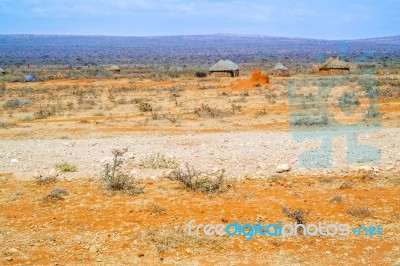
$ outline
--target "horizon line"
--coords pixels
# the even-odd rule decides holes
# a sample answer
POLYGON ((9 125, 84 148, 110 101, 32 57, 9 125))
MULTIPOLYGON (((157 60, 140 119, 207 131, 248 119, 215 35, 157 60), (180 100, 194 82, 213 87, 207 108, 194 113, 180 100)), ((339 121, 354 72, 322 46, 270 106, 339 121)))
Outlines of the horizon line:
POLYGON ((289 36, 274 36, 263 34, 240 34, 222 33, 200 34, 188 34, 166 35, 114 35, 92 34, 44 34, 38 33, 40 34, 34 33, 12 33, 4 34, 0 33, 0 36, 30 36, 53 37, 104 37, 127 38, 152 38, 175 37, 190 37, 199 36, 197 37, 206 36, 219 36, 242 37, 244 38, 249 37, 261 37, 277 38, 298 39, 326 41, 354 41, 363 40, 378 39, 387 38, 400 37, 400 35, 381 36, 373 37, 362 38, 348 39, 335 39, 313 38, 309 37, 289 36))

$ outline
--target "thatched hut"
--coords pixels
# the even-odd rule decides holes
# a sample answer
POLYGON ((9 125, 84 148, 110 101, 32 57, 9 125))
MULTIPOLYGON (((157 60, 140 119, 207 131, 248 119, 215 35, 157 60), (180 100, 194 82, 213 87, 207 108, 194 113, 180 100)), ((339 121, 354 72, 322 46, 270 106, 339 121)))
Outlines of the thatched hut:
POLYGON ((235 77, 239 76, 239 68, 236 64, 229 60, 220 60, 220 61, 212 66, 209 70, 209 74, 214 76, 223 77, 235 77))
POLYGON ((347 74, 350 72, 350 68, 348 63, 342 60, 338 57, 334 59, 331 56, 319 69, 319 73, 322 74, 334 75, 335 74, 347 74))
POLYGON ((6 72, 5 71, 4 69, 0 68, 0 76, 4 76, 6 72))
POLYGON ((273 70, 274 75, 284 77, 288 77, 290 76, 288 68, 283 65, 282 63, 278 62, 275 66, 273 70))
POLYGON ((116 66, 118 65, 113 65, 109 68, 109 72, 110 71, 114 74, 119 74, 121 70, 120 67, 116 66))

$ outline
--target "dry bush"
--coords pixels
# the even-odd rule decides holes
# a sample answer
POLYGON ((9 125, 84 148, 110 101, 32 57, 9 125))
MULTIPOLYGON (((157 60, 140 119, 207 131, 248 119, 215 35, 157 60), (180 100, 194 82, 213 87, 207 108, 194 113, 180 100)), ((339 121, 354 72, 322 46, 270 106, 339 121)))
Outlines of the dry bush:
POLYGON ((35 180, 35 183, 39 185, 44 185, 54 183, 56 183, 58 180, 56 176, 47 176, 45 177, 39 177, 39 178, 35 180))
POLYGON ((49 117, 55 115, 56 111, 56 107, 54 106, 48 106, 46 107, 40 106, 40 109, 36 112, 33 115, 35 119, 44 119, 49 117))
POLYGON ((67 196, 69 194, 67 189, 63 188, 54 188, 51 192, 44 197, 44 201, 45 200, 53 201, 64 200, 64 196, 67 196))
POLYGON ((343 200, 344 199, 343 196, 339 195, 335 195, 330 201, 336 203, 341 203, 343 200))
POLYGON ((15 109, 24 106, 28 105, 32 105, 33 101, 34 100, 24 98, 21 98, 17 99, 10 99, 5 102, 3 106, 4 109, 15 109))
MULTIPOLYGON (((302 209, 292 210, 289 207, 285 206, 282 208, 282 212, 288 217, 294 219, 297 224, 301 224, 305 225, 306 223, 306 215, 308 215, 309 211, 303 211, 302 209)), ((298 233, 301 234, 303 233, 303 228, 299 227, 298 229, 298 233)))
POLYGON ((348 211, 349 214, 355 217, 362 218, 366 218, 370 216, 371 216, 372 212, 371 211, 368 207, 360 206, 353 206, 349 208, 348 211))
POLYGON ((351 188, 354 186, 354 182, 349 180, 347 180, 343 182, 339 187, 340 189, 344 189, 351 188))
POLYGON ((146 102, 140 102, 139 104, 138 102, 138 107, 141 112, 151 112, 153 109, 152 105, 150 103, 146 102))
POLYGON ((126 194, 130 195, 134 195, 143 193, 144 187, 131 177, 128 176, 120 172, 124 162, 122 158, 128 149, 124 148, 125 149, 114 149, 112 152, 113 156, 113 160, 111 164, 107 163, 105 164, 100 177, 103 183, 104 188, 107 190, 116 191, 120 191, 126 194))
POLYGON ((148 168, 156 169, 163 168, 172 169, 176 169, 179 165, 179 164, 176 160, 169 158, 168 158, 163 155, 159 153, 155 154, 153 154, 146 157, 141 160, 140 165, 141 167, 148 168))
POLYGON ((187 231, 181 228, 174 230, 163 227, 158 229, 152 230, 139 234, 138 233, 138 237, 142 243, 153 246, 156 252, 159 253, 172 252, 180 248, 184 248, 199 252, 199 249, 208 249, 212 250, 219 249, 223 249, 230 246, 230 242, 227 237, 213 236, 201 236, 203 235, 196 236, 193 231, 190 236, 187 231))
POLYGON ((187 190, 206 192, 222 192, 224 187, 225 180, 224 175, 224 170, 220 171, 214 175, 210 175, 197 172, 193 168, 186 164, 186 170, 179 169, 174 171, 169 178, 173 180, 176 180, 182 183, 187 190))
POLYGON ((157 204, 154 204, 152 207, 152 213, 163 215, 167 214, 166 213, 166 208, 161 205, 157 204))
POLYGON ((195 114, 200 117, 209 117, 213 118, 226 116, 228 113, 228 112, 220 110, 221 109, 211 107, 207 104, 202 104, 200 108, 195 108, 194 111, 195 114))
POLYGON ((8 129, 14 126, 15 124, 10 123, 6 122, 4 122, 0 121, 0 129, 8 129))

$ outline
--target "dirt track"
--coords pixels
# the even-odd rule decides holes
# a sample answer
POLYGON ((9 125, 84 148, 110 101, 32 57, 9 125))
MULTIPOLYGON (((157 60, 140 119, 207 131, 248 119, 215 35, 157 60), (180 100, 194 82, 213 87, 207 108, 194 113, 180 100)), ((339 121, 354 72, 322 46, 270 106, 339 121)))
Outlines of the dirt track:
MULTIPOLYGON (((77 165, 79 171, 72 173, 61 173, 66 177, 96 177, 100 173, 102 164, 111 158, 111 149, 128 147, 127 159, 130 163, 129 174, 138 177, 154 177, 163 175, 168 169, 159 170, 147 169, 141 169, 138 165, 141 159, 149 155, 159 153, 177 160, 182 167, 187 162, 198 170, 205 171, 215 171, 225 168, 227 177, 268 176, 275 173, 277 164, 290 164, 293 172, 311 173, 318 170, 311 170, 299 169, 297 165, 298 155, 303 151, 310 149, 318 149, 319 141, 294 141, 290 132, 238 132, 232 133, 198 134, 165 136, 161 135, 139 136, 119 138, 71 140, 32 140, 2 141, 0 147, 0 172, 11 173, 18 178, 29 178, 37 174, 48 175, 56 163, 67 162, 77 165)), ((374 166, 374 169, 387 170, 395 170, 400 169, 400 129, 384 129, 378 133, 359 136, 359 142, 375 146, 381 150, 382 163, 368 165, 374 166)), ((365 165, 365 163, 350 165, 346 163, 346 137, 337 137, 333 143, 333 168, 325 170, 337 172, 346 171, 365 165)))

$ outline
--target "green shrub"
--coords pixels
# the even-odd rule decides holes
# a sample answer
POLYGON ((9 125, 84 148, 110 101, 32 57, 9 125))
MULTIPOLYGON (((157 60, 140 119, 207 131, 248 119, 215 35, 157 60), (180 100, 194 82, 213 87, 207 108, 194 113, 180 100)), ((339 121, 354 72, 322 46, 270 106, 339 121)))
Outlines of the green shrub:
POLYGON ((157 153, 144 158, 141 160, 140 165, 145 168, 150 168, 154 169, 163 168, 175 169, 179 166, 178 162, 177 162, 173 159, 168 158, 161 154, 157 153))
POLYGON ((59 163, 54 166, 62 172, 76 172, 77 170, 77 166, 72 164, 70 164, 66 162, 61 162, 63 163, 59 163))
POLYGON ((142 112, 151 112, 153 109, 152 105, 150 103, 146 102, 140 102, 138 105, 139 110, 142 112))

